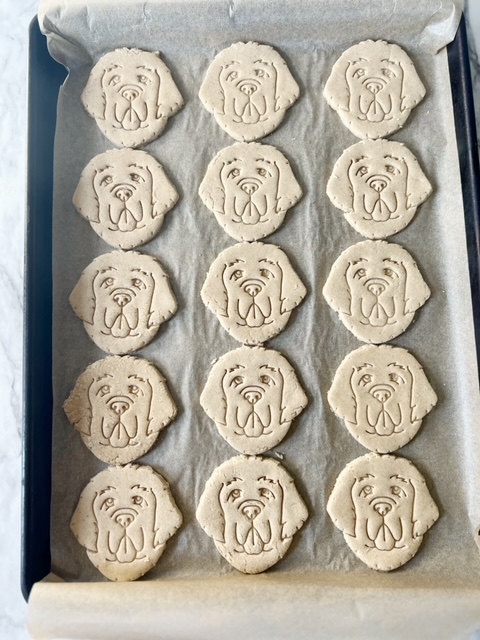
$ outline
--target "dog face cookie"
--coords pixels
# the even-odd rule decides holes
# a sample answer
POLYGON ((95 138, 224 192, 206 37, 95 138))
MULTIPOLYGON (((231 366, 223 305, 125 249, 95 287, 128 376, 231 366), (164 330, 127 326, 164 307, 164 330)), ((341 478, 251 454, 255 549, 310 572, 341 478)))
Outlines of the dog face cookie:
POLYGON ((228 134, 238 141, 250 141, 262 138, 277 128, 282 121, 286 111, 299 97, 299 88, 283 59, 272 47, 251 42, 247 43, 238 42, 221 51, 210 65, 199 93, 200 99, 207 110, 214 115, 217 122, 228 134))
POLYGON ((272 448, 284 438, 293 420, 307 405, 307 397, 298 380, 294 370, 288 362, 280 353, 260 347, 242 347, 224 355, 214 364, 200 399, 201 405, 209 416, 215 423, 220 433, 231 446, 245 454, 258 454, 272 448))
POLYGON ((199 193, 204 203, 215 215, 216 219, 229 235, 238 240, 252 241, 260 239, 274 232, 282 223, 288 210, 300 199, 302 192, 288 161, 282 153, 272 146, 255 143, 237 143, 220 151, 210 164, 200 187, 199 193))
POLYGON ((159 325, 175 313, 177 306, 166 275, 158 262, 152 257, 135 252, 114 251, 98 257, 85 269, 70 296, 70 303, 77 316, 81 319, 90 338, 104 351, 114 354, 125 354, 139 349, 151 341, 158 331, 159 325))
POLYGON ((153 141, 163 130, 169 117, 175 114, 183 105, 183 99, 173 80, 169 70, 156 53, 124 48, 108 53, 101 58, 93 68, 81 97, 83 103, 87 111, 95 120, 102 133, 115 145, 135 148, 153 141))
POLYGON ((293 269, 283 251, 276 246, 259 243, 240 243, 223 251, 215 260, 211 266, 201 292, 202 299, 206 305, 218 318, 223 327, 236 339, 247 344, 256 344, 264 342, 280 332, 285 328, 292 311, 306 295, 306 289, 293 269))
POLYGON ((92 364, 81 374, 63 407, 70 422, 79 432, 86 446, 101 460, 110 464, 126 464, 143 456, 153 445, 160 430, 170 423, 176 414, 176 407, 171 397, 164 379, 153 365, 145 360, 128 356, 111 356, 92 364))
POLYGON ((308 516, 308 511, 290 476, 279 463, 271 459, 256 457, 237 456, 225 462, 216 468, 206 485, 197 509, 197 519, 207 534, 213 538, 216 547, 223 557, 234 567, 243 573, 252 574, 260 573, 272 566, 284 556, 290 546, 293 536, 302 526, 308 516))
POLYGON ((328 401, 334 412, 341 418, 352 435, 364 446, 378 453, 389 453, 407 444, 417 433, 422 423, 422 418, 430 412, 437 402, 437 397, 426 377, 423 369, 416 359, 404 349, 387 345, 377 346, 369 345, 360 348, 348 355, 343 361, 337 371, 332 385, 328 393, 328 401))
POLYGON ((323 290, 323 294, 328 303, 339 315, 345 326, 360 340, 370 343, 381 343, 392 339, 404 332, 412 322, 415 311, 423 305, 430 296, 430 291, 410 254, 398 245, 379 240, 375 241, 367 240, 350 247, 342 253, 333 265, 323 290))
POLYGON ((344 52, 333 66, 331 74, 325 86, 324 95, 329 105, 337 112, 345 126, 357 137, 375 139, 385 137, 401 128, 406 121, 411 111, 425 96, 425 89, 409 57, 399 46, 382 41, 373 41, 369 40, 353 46, 344 52))
POLYGON ((382 140, 362 141, 352 146, 345 151, 335 165, 327 186, 327 194, 334 205, 344 211, 347 221, 361 234, 371 239, 385 238, 402 230, 410 223, 419 205, 427 199, 431 192, 432 188, 413 154, 401 143, 382 140))
POLYGON ((173 207, 178 199, 178 193, 166 175, 161 165, 146 152, 125 149, 108 151, 93 158, 82 173, 73 198, 73 204, 82 216, 87 219, 96 233, 112 246, 123 249, 130 249, 146 243, 156 235, 162 226, 165 213, 173 207))
POLYGON ((123 467, 110 467, 93 477, 82 492, 70 524, 72 531, 79 542, 84 547, 91 562, 104 576, 113 581, 128 581, 137 579, 155 566, 163 552, 167 541, 181 525, 182 517, 171 495, 168 483, 148 466, 128 465, 123 467))
POLYGON ((387 455, 381 456, 371 453, 350 462, 339 475, 327 504, 327 510, 334 523, 343 533, 346 542, 359 559, 371 568, 383 571, 388 571, 402 566, 414 556, 421 544, 423 536, 439 517, 439 512, 427 488, 425 480, 413 464, 405 459, 387 455))

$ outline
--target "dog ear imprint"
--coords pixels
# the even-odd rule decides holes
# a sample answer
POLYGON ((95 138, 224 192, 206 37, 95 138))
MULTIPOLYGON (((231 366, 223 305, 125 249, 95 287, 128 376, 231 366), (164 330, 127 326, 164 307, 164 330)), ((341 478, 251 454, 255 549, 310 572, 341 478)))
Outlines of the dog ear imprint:
POLYGON ((327 511, 335 524, 343 533, 345 541, 358 558, 371 568, 382 571, 388 571, 398 568, 410 560, 418 550, 425 534, 439 517, 439 512, 428 490, 425 480, 413 464, 405 459, 387 455, 381 456, 375 453, 371 453, 354 460, 339 474, 327 504, 327 511))
POLYGON ((163 552, 167 541, 182 524, 182 516, 171 494, 168 484, 163 477, 148 466, 130 464, 122 467, 110 467, 93 477, 82 492, 70 524, 71 529, 80 544, 85 547, 90 561, 107 579, 115 581, 128 581, 137 579, 155 566, 163 552))
POLYGON ((146 345, 155 337, 160 325, 174 314, 177 308, 176 301, 169 284, 167 276, 157 260, 150 256, 134 252, 115 251, 95 258, 84 270, 70 296, 70 303, 77 316, 82 320, 87 334, 100 348, 109 353, 119 355, 135 351, 146 345))
POLYGON ((196 512, 197 519, 204 530, 213 540, 218 551, 231 565, 243 573, 254 574, 261 572, 272 566, 284 556, 292 541, 293 536, 303 525, 308 516, 308 511, 291 477, 279 463, 271 459, 258 457, 237 456, 225 462, 216 468, 207 482, 196 512))
POLYGON ((249 347, 243 346, 224 355, 214 364, 200 398, 200 403, 207 414, 215 423, 218 430, 227 442, 241 453, 248 454, 257 454, 262 453, 276 446, 286 435, 294 418, 302 412, 308 401, 307 397, 299 382, 295 372, 283 355, 273 350, 267 350, 261 347, 249 347))
POLYGON ((247 241, 258 240, 272 233, 281 226, 288 210, 298 202, 303 194, 286 157, 276 147, 253 143, 237 143, 220 151, 210 163, 199 190, 200 196, 206 207, 214 213, 217 220, 227 233, 235 239, 247 241))
POLYGON ((323 289, 323 294, 327 302, 339 315, 342 322, 359 340, 376 344, 389 341, 404 332, 413 321, 415 312, 430 298, 430 291, 411 255, 404 249, 398 245, 379 240, 367 240, 348 247, 335 261, 323 289))
POLYGON ((105 54, 93 67, 81 98, 86 110, 95 120, 102 133, 115 145, 132 148, 144 145, 157 138, 166 126, 168 118, 176 113, 183 105, 183 99, 173 80, 170 71, 160 58, 158 53, 124 48, 105 54))
POLYGON ((246 43, 238 42, 223 50, 216 56, 208 69, 199 93, 200 99, 207 110, 213 114, 218 124, 230 135, 238 141, 250 141, 262 138, 277 128, 283 120, 286 111, 299 97, 299 87, 282 57, 272 47, 252 42, 246 43))
POLYGON ((402 230, 411 222, 418 206, 431 195, 432 188, 413 154, 401 143, 383 140, 370 140, 357 143, 347 149, 336 163, 327 185, 327 194, 333 204, 343 211, 348 222, 361 234, 372 239, 385 238, 402 230))
POLYGON ((335 63, 324 89, 324 96, 330 106, 337 112, 345 126, 357 137, 374 139, 386 137, 401 128, 405 123, 412 109, 424 98, 426 91, 408 55, 397 45, 381 41, 368 40, 355 45, 346 50, 335 63))

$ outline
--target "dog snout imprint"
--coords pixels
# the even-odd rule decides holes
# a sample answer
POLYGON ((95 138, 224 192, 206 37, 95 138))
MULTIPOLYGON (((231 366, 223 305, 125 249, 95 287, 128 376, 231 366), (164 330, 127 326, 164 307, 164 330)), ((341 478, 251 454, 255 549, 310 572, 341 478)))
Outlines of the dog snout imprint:
POLYGON ((204 530, 213 540, 218 551, 233 567, 245 573, 252 574, 261 572, 272 566, 284 556, 292 541, 293 536, 302 526, 308 516, 308 511, 290 476, 278 462, 270 459, 258 457, 237 456, 225 462, 216 468, 207 482, 196 512, 197 519, 204 530))
POLYGON ((160 164, 150 155, 142 151, 127 149, 108 151, 98 155, 90 161, 83 171, 73 197, 73 203, 77 210, 90 224, 93 230, 109 244, 120 249, 131 249, 149 241, 157 234, 162 226, 165 214, 178 202, 178 193, 160 164))
POLYGON ((183 105, 183 99, 173 80, 169 69, 160 59, 158 53, 124 48, 105 54, 93 67, 81 98, 87 111, 95 120, 102 133, 115 145, 131 148, 142 146, 158 137, 166 126, 168 118, 176 113, 183 105))
POLYGON ((361 138, 377 139, 385 137, 401 128, 405 123, 411 111, 425 97, 425 89, 408 55, 397 45, 381 41, 368 40, 355 45, 346 50, 335 63, 324 89, 324 96, 330 106, 337 112, 343 123, 353 134, 361 138))
POLYGON ((282 57, 272 47, 252 42, 246 43, 238 42, 221 51, 215 58, 208 69, 199 93, 200 98, 205 108, 213 114, 218 124, 237 141, 251 141, 264 137, 278 127, 285 115, 286 110, 299 98, 299 87, 282 57))
POLYGON ((385 238, 402 230, 411 222, 419 205, 427 199, 432 191, 432 187, 419 165, 414 155, 401 143, 383 140, 367 141, 359 142, 345 150, 335 165, 327 186, 327 194, 334 205, 343 211, 348 222, 360 233, 368 238, 375 239, 385 238))

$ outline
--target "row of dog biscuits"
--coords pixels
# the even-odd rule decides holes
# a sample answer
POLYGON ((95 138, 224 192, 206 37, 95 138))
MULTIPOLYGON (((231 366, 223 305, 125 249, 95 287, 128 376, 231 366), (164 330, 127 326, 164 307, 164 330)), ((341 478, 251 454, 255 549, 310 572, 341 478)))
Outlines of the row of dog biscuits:
POLYGON ((412 153, 402 144, 381 139, 402 127, 412 108, 425 96, 425 89, 410 59, 400 47, 381 41, 366 41, 349 48, 335 63, 324 90, 326 100, 353 134, 364 139, 345 151, 335 165, 327 186, 327 194, 334 205, 343 211, 348 222, 368 239, 346 249, 334 263, 323 290, 324 297, 350 331, 361 341, 369 343, 346 356, 337 371, 328 395, 330 407, 344 422, 350 433, 364 446, 373 451, 350 462, 338 476, 327 504, 327 511, 348 545, 361 561, 373 569, 388 571, 403 565, 415 555, 426 532, 440 515, 422 476, 409 460, 387 454, 405 445, 416 435, 424 417, 437 402, 437 397, 418 361, 404 349, 383 344, 404 332, 413 321, 415 312, 430 297, 430 291, 413 259, 406 250, 383 239, 403 229, 410 223, 418 207, 431 194, 431 186, 412 153))
POLYGON ((92 70, 82 97, 83 104, 106 136, 115 144, 129 148, 108 151, 93 158, 83 171, 73 198, 74 206, 99 236, 119 250, 95 258, 82 274, 70 297, 71 305, 95 344, 111 355, 90 365, 80 376, 64 406, 68 419, 79 432, 85 444, 101 461, 115 465, 97 474, 83 490, 71 521, 71 529, 96 568, 110 580, 135 580, 155 566, 168 540, 181 525, 182 517, 165 479, 150 467, 131 463, 146 453, 153 445, 160 430, 172 421, 177 411, 164 378, 150 361, 128 355, 150 342, 155 336, 160 325, 175 313, 177 305, 166 274, 156 258, 128 250, 144 244, 153 238, 161 228, 164 216, 178 201, 178 193, 160 164, 148 153, 131 148, 146 144, 160 134, 168 119, 184 104, 167 68, 156 54, 133 49, 121 49, 104 55, 92 70))
POLYGON ((290 476, 279 462, 258 455, 277 445, 285 436, 293 420, 307 405, 307 397, 292 367, 281 353, 260 346, 285 328, 292 311, 306 295, 306 290, 281 248, 256 241, 274 232, 283 223, 287 210, 301 198, 301 189, 285 156, 274 147, 251 142, 268 134, 280 124, 286 109, 298 98, 299 88, 281 56, 270 47, 251 42, 235 44, 219 53, 210 66, 200 90, 200 97, 205 107, 213 113, 219 125, 240 142, 220 151, 211 162, 199 190, 201 199, 227 233, 241 242, 223 251, 211 265, 201 292, 202 300, 232 336, 244 345, 222 356, 213 366, 200 399, 201 405, 228 443, 243 454, 228 460, 215 469, 207 482, 197 509, 197 519, 223 557, 238 570, 250 574, 264 571, 280 560, 289 548, 294 534, 308 517, 308 511, 290 476))

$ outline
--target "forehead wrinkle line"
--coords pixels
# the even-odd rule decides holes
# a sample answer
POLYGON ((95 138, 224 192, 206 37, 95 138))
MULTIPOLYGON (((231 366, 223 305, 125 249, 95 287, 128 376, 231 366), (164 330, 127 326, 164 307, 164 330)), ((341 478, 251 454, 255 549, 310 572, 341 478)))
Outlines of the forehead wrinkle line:
POLYGON ((391 366, 399 368, 406 371, 407 367, 397 362, 392 362, 387 364, 387 367, 391 367, 391 366))
POLYGON ((232 60, 231 62, 227 63, 224 65, 224 69, 228 69, 230 67, 234 65, 238 65, 241 64, 240 61, 232 60))
POLYGON ((238 258, 226 264, 227 267, 231 267, 239 263, 245 264, 246 261, 240 258, 238 258))
POLYGON ((133 484, 130 488, 131 490, 134 489, 141 490, 139 491, 149 492, 150 490, 149 488, 142 486, 138 484, 134 485, 133 484))
POLYGON ((272 484, 276 484, 277 482, 277 481, 271 478, 269 478, 266 476, 261 476, 257 478, 257 482, 261 481, 266 482, 272 484))
POLYGON ((357 369, 359 371, 367 367, 374 367, 374 364, 372 363, 363 363, 363 364, 358 366, 357 369))
POLYGON ((227 370, 229 374, 230 373, 236 371, 240 369, 245 369, 246 367, 246 366, 241 364, 237 364, 227 370))
POLYGON ((128 165, 129 168, 134 168, 145 169, 145 167, 141 165, 134 163, 128 165))
POLYGON ((400 263, 399 262, 394 260, 391 258, 384 258, 381 260, 385 263, 391 263, 396 265, 400 265, 400 263))
POLYGON ((368 259, 364 258, 359 258, 359 259, 352 261, 351 266, 354 266, 359 263, 364 262, 368 262, 368 259))
POLYGON ((273 372, 277 372, 278 370, 279 369, 269 366, 271 365, 265 364, 264 365, 260 365, 259 369, 266 369, 273 372))
POLYGON ((100 174, 107 170, 114 170, 115 167, 110 165, 106 165, 106 166, 100 169, 97 169, 97 172, 100 174))
POLYGON ((132 266, 131 271, 136 273, 140 273, 146 276, 149 276, 150 274, 150 273, 138 267, 133 267, 132 266))
POLYGON ((397 157, 390 154, 386 154, 385 156, 384 154, 384 158, 388 158, 400 162, 400 158, 397 157))
POLYGON ((357 60, 351 61, 351 64, 352 66, 360 63, 361 62, 369 62, 369 60, 364 58, 358 58, 357 60))
POLYGON ((403 477, 398 475, 399 474, 394 474, 390 476, 390 479, 396 479, 405 483, 405 484, 409 484, 409 480, 403 477))
POLYGON ((98 495, 99 496, 100 496, 109 491, 115 491, 117 487, 109 486, 99 492, 98 495))
POLYGON ((110 271, 117 271, 117 268, 113 266, 111 266, 104 268, 99 271, 99 275, 101 275, 110 271))
POLYGON ((232 483, 239 482, 243 482, 243 479, 239 477, 233 477, 233 478, 225 483, 225 485, 226 487, 232 484, 232 483))
POLYGON ((365 480, 369 478, 374 478, 375 480, 376 476, 374 474, 368 473, 358 478, 358 482, 362 482, 365 480))
POLYGON ((127 376, 127 379, 134 379, 142 382, 146 382, 146 379, 141 377, 137 374, 132 374, 127 376))
POLYGON ((111 374, 107 372, 104 373, 100 375, 96 378, 96 381, 99 381, 103 379, 108 377, 110 378, 114 378, 113 374, 111 374))
POLYGON ((266 263, 271 265, 276 266, 277 263, 274 262, 267 258, 261 258, 260 260, 259 258, 259 263, 266 263))

